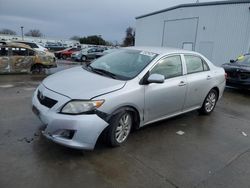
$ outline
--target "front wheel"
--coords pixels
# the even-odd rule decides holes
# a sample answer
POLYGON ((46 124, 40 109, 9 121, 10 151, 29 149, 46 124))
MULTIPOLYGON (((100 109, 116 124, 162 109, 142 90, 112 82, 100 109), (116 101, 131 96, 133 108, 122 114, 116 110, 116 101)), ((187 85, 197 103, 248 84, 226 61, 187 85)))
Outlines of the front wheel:
POLYGON ((81 61, 84 62, 87 60, 87 57, 83 55, 81 58, 81 61))
POLYGON ((30 70, 32 74, 38 74, 45 73, 45 67, 44 69, 43 65, 39 64, 34 64, 31 68, 31 70, 30 70))
POLYGON ((133 117, 131 113, 127 111, 125 111, 118 114, 111 118, 110 122, 110 126, 108 130, 107 136, 107 140, 110 146, 114 147, 119 146, 126 141, 131 130, 133 122, 133 117))
POLYGON ((216 105, 218 98, 218 92, 214 89, 212 89, 208 94, 205 99, 202 106, 199 110, 200 113, 206 115, 210 114, 214 109, 216 105))

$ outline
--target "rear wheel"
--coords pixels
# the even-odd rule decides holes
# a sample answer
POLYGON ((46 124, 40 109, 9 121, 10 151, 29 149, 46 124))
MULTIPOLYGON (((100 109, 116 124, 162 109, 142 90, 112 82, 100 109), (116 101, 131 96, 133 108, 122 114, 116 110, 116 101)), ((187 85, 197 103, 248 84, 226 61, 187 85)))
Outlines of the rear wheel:
POLYGON ((127 111, 124 111, 112 117, 110 121, 110 126, 107 133, 107 140, 110 146, 115 147, 115 146, 119 146, 124 143, 127 139, 132 127, 133 122, 133 118, 132 113, 131 113, 127 111))
POLYGON ((87 58, 86 56, 82 56, 81 59, 82 62, 84 62, 88 59, 87 58))
POLYGON ((214 109, 216 105, 218 98, 218 92, 214 89, 212 89, 208 94, 205 99, 202 106, 199 110, 200 113, 203 114, 207 115, 211 113, 214 109))

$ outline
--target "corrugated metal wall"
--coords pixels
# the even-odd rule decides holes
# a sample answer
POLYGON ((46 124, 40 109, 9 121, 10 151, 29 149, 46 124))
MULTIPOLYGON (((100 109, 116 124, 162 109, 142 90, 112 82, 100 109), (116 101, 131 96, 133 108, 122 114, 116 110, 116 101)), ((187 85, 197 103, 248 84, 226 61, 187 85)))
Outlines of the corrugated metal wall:
MULTIPOLYGON (((215 5, 196 7, 189 7, 181 8, 157 14, 142 18, 136 20, 136 46, 162 46, 164 43, 164 23, 169 20, 192 18, 197 17, 198 19, 198 26, 195 44, 194 47, 195 51, 201 52, 217 65, 220 65, 241 54, 249 51, 250 37, 250 3, 245 4, 215 5)), ((184 35, 187 29, 183 25, 177 30, 183 32, 184 35)), ((172 46, 176 48, 181 46, 172 46)))

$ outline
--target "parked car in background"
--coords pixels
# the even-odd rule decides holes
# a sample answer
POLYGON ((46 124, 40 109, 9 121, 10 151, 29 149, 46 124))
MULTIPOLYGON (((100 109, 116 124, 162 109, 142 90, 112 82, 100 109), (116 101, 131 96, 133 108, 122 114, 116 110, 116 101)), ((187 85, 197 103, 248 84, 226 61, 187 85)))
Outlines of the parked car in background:
POLYGON ((230 60, 230 63, 223 64, 222 66, 227 74, 226 85, 243 89, 250 89, 250 54, 240 55, 236 60, 230 60))
POLYGON ((71 56, 73 53, 81 50, 82 49, 78 48, 72 47, 74 48, 67 48, 63 50, 54 52, 55 56, 59 59, 63 58, 61 59, 66 59, 70 57, 71 57, 71 56))
POLYGON ((45 49, 46 47, 49 51, 53 52, 63 50, 67 48, 67 45, 61 44, 62 43, 47 42, 45 45, 45 49))
POLYGON ((55 67, 57 66, 55 60, 54 54, 47 52, 37 51, 31 48, 27 45, 19 43, 11 43, 1 42, 0 45, 0 73, 8 73, 29 72, 42 72, 44 69, 49 68, 55 67))
POLYGON ((116 48, 112 48, 114 49, 110 49, 103 51, 103 55, 106 55, 114 52, 120 49, 116 48))
POLYGON ((72 53, 71 58, 75 61, 79 61, 83 62, 88 60, 92 60, 100 57, 104 55, 103 52, 108 49, 105 47, 89 47, 91 48, 87 48, 83 49, 80 51, 72 53))
POLYGON ((97 140, 103 131, 105 131, 108 143, 112 146, 118 146, 126 141, 132 128, 136 129, 151 123, 155 122, 197 109, 201 114, 209 114, 214 110, 217 100, 221 98, 225 87, 225 72, 223 68, 214 66, 209 60, 199 53, 179 49, 144 47, 132 47, 122 49, 99 58, 87 66, 77 67, 60 72, 46 78, 38 87, 33 96, 33 111, 46 126, 42 132, 47 138, 57 143, 68 147, 80 149, 93 149, 97 140))
POLYGON ((15 43, 19 43, 27 45, 31 48, 37 50, 35 51, 40 51, 44 52, 48 51, 48 49, 34 42, 22 41, 12 41, 15 43))

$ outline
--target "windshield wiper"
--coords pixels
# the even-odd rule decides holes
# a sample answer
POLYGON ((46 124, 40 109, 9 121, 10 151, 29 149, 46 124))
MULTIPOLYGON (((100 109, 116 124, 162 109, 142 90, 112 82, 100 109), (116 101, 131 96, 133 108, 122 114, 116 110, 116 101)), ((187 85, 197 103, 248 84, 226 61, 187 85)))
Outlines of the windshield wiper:
POLYGON ((108 76, 112 78, 117 79, 118 76, 115 74, 103 69, 95 68, 90 65, 86 67, 93 72, 103 75, 108 76))

